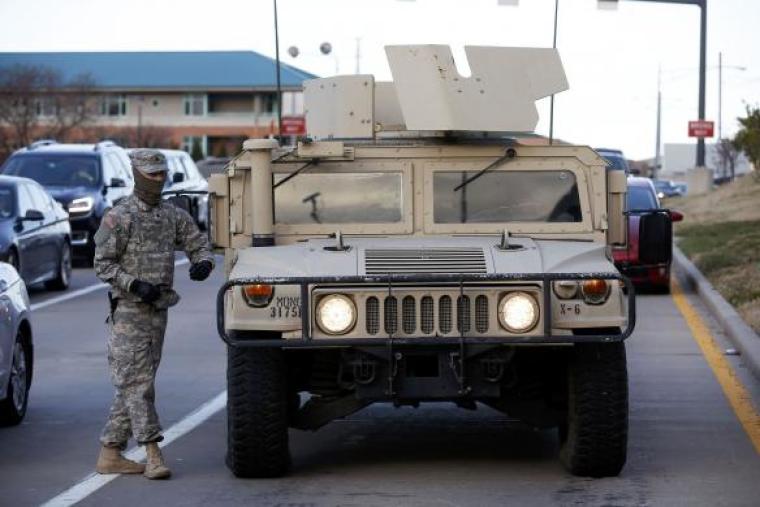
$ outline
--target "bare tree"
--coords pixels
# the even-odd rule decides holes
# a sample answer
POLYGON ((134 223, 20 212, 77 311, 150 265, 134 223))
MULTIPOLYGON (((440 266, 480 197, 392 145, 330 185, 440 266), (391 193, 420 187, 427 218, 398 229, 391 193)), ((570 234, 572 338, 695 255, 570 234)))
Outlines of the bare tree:
POLYGON ((58 70, 49 67, 19 64, 0 69, 0 129, 4 129, 4 146, 7 150, 26 145, 39 138, 55 138, 64 141, 74 130, 91 122, 95 116, 97 98, 94 93, 95 83, 89 75, 79 75, 67 81, 58 70))
POLYGON ((731 139, 723 138, 716 145, 716 150, 715 161, 720 169, 720 176, 724 178, 729 178, 732 182, 735 177, 735 169, 740 153, 735 144, 731 139))
POLYGON ((156 148, 173 149, 178 146, 172 141, 171 129, 166 127, 151 125, 142 125, 139 129, 136 127, 122 127, 94 126, 85 128, 80 130, 77 140, 84 142, 96 142, 100 140, 107 139, 112 140, 125 147, 133 147, 156 148))

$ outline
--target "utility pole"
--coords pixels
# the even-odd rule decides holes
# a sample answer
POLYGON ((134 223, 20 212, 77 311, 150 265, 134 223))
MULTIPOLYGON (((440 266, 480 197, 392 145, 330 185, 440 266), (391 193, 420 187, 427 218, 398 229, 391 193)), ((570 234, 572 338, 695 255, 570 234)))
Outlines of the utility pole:
POLYGON ((661 69, 658 65, 657 105, 656 132, 656 137, 655 158, 651 178, 656 180, 661 166, 661 100, 661 69))
POLYGON ((282 142, 282 100, 281 77, 281 69, 279 47, 278 19, 277 12, 277 0, 273 0, 274 8, 275 45, 276 59, 276 84, 277 90, 276 95, 277 105, 278 127, 277 138, 280 143, 282 142))
POLYGON ((719 64, 718 71, 719 75, 718 90, 718 140, 720 143, 723 138, 722 133, 722 72, 723 68, 722 61, 722 52, 719 52, 719 64))
POLYGON ((361 50, 361 38, 357 36, 356 41, 355 66, 355 74, 360 74, 360 70, 361 50))

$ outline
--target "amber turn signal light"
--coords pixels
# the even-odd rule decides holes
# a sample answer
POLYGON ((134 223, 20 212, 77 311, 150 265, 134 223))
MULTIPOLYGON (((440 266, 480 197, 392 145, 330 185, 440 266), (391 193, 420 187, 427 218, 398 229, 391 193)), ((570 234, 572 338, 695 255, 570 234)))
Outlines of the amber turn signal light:
POLYGON ((600 279, 592 279, 588 280, 584 280, 581 285, 581 291, 587 303, 594 304, 600 304, 607 300, 610 290, 610 285, 606 280, 600 279))
POLYGON ((259 307, 267 306, 272 300, 274 293, 274 289, 273 285, 261 284, 242 285, 242 293, 245 300, 250 306, 259 307))

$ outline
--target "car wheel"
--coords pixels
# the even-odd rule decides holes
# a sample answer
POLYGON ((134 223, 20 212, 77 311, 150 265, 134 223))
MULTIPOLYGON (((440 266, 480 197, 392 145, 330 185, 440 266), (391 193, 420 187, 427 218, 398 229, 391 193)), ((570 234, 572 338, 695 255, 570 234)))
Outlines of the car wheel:
POLYGON ((564 466, 574 475, 592 477, 603 477, 618 476, 626 461, 628 425, 628 390, 626 356, 624 342, 611 343, 581 343, 574 346, 569 360, 567 381, 568 406, 566 420, 560 425, 559 432, 561 445, 560 458, 564 466))
POLYGON ((60 254, 56 278, 45 283, 46 288, 50 290, 64 290, 69 287, 72 270, 72 265, 71 248, 68 242, 64 242, 60 254))
POLYGON ((276 477, 286 474, 290 464, 288 433, 288 404, 286 369, 282 351, 277 349, 229 347, 227 376, 228 390, 227 415, 228 423, 228 443, 226 464, 237 477, 276 477))
POLYGON ((19 331, 12 352, 12 362, 5 400, 0 401, 0 426, 10 426, 19 424, 23 419, 26 413, 31 377, 31 356, 28 343, 21 332, 19 331))

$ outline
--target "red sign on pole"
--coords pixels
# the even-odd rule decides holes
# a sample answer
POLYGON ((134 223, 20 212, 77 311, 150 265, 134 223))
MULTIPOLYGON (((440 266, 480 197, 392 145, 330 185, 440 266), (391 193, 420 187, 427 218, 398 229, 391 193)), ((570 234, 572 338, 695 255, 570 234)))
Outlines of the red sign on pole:
POLYGON ((282 116, 282 135, 292 135, 297 136, 306 134, 305 117, 301 116, 282 116))
POLYGON ((695 121, 688 121, 688 133, 689 137, 695 137, 702 138, 706 137, 710 138, 714 136, 714 122, 705 120, 699 120, 695 121))

